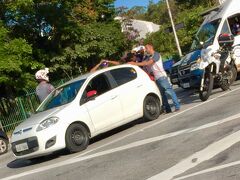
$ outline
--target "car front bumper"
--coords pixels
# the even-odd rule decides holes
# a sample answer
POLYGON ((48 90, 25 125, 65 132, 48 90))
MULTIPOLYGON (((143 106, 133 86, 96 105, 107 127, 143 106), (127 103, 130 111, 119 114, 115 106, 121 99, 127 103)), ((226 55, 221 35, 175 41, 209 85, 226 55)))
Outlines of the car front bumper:
POLYGON ((36 132, 36 128, 32 128, 31 131, 29 131, 25 133, 14 135, 13 133, 11 145, 12 143, 12 150, 14 154, 17 159, 29 159, 53 153, 55 151, 65 148, 65 131, 61 131, 60 133, 59 129, 60 127, 56 125, 54 125, 50 127, 39 132, 36 132))
POLYGON ((183 74, 179 74, 178 78, 180 87, 185 88, 199 88, 201 84, 202 74, 203 76, 203 70, 197 69, 198 70, 190 71, 190 73, 182 75, 183 74))

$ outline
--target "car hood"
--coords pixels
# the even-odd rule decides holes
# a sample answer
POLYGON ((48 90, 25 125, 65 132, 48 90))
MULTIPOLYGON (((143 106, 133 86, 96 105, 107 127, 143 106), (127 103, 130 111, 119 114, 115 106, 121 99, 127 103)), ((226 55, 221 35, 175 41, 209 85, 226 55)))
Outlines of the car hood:
POLYGON ((37 125, 38 124, 42 121, 48 118, 57 114, 58 112, 66 107, 66 106, 67 105, 55 108, 45 111, 41 112, 31 115, 31 117, 30 117, 24 121, 19 125, 15 128, 15 131, 19 129, 21 129, 33 126, 33 125, 37 125))
POLYGON ((173 64, 172 68, 174 68, 178 66, 182 63, 182 60, 179 61, 173 64))
POLYGON ((182 58, 180 62, 181 62, 180 66, 184 66, 189 65, 194 62, 198 60, 197 59, 201 57, 201 50, 197 50, 192 52, 191 52, 187 54, 187 55, 182 58))

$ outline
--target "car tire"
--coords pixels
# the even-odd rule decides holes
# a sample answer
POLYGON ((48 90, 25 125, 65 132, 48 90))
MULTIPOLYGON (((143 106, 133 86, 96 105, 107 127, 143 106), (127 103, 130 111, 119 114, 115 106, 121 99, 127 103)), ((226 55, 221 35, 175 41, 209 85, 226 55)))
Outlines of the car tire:
POLYGON ((145 99, 143 105, 143 119, 147 121, 151 121, 157 119, 160 115, 161 111, 161 107, 160 102, 158 98, 150 95, 148 95, 145 99))
POLYGON ((8 141, 5 139, 0 137, 0 155, 6 153, 8 150, 8 141))
POLYGON ((65 138, 66 146, 67 151, 71 153, 79 152, 86 149, 89 143, 89 133, 87 129, 82 125, 77 123, 74 123, 69 126, 66 132, 65 138))

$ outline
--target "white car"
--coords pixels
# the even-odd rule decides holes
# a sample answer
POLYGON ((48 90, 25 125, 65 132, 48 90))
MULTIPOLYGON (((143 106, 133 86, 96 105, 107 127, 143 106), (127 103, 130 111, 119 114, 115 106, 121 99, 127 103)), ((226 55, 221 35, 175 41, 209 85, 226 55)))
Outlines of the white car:
POLYGON ((11 140, 13 152, 17 158, 29 159, 45 155, 61 149, 66 149, 71 153, 77 152, 86 149, 89 143, 89 139, 110 130, 137 119, 143 117, 147 120, 153 120, 159 117, 162 103, 159 90, 154 81, 150 80, 149 76, 139 67, 130 65, 122 65, 108 68, 92 73, 81 76, 66 83, 55 90, 44 100, 37 110, 35 114, 15 128, 11 140))

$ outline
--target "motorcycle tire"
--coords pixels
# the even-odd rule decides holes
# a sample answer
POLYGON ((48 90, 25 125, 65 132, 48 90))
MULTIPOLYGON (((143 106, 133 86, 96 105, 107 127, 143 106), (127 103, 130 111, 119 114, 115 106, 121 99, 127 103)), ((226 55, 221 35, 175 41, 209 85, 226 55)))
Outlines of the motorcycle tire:
POLYGON ((204 101, 208 100, 208 99, 211 94, 213 88, 214 82, 213 76, 212 73, 207 73, 205 74, 204 87, 202 91, 200 89, 199 96, 202 101, 204 101))
POLYGON ((230 71, 226 73, 228 73, 229 74, 225 76, 228 76, 225 80, 221 82, 220 87, 223 91, 225 91, 229 90, 231 83, 231 79, 232 75, 230 71), (230 80, 227 80, 228 79, 230 80))
POLYGON ((231 79, 230 84, 231 84, 235 83, 233 82, 236 81, 237 77, 237 72, 238 74, 236 67, 233 66, 231 69, 231 79))

